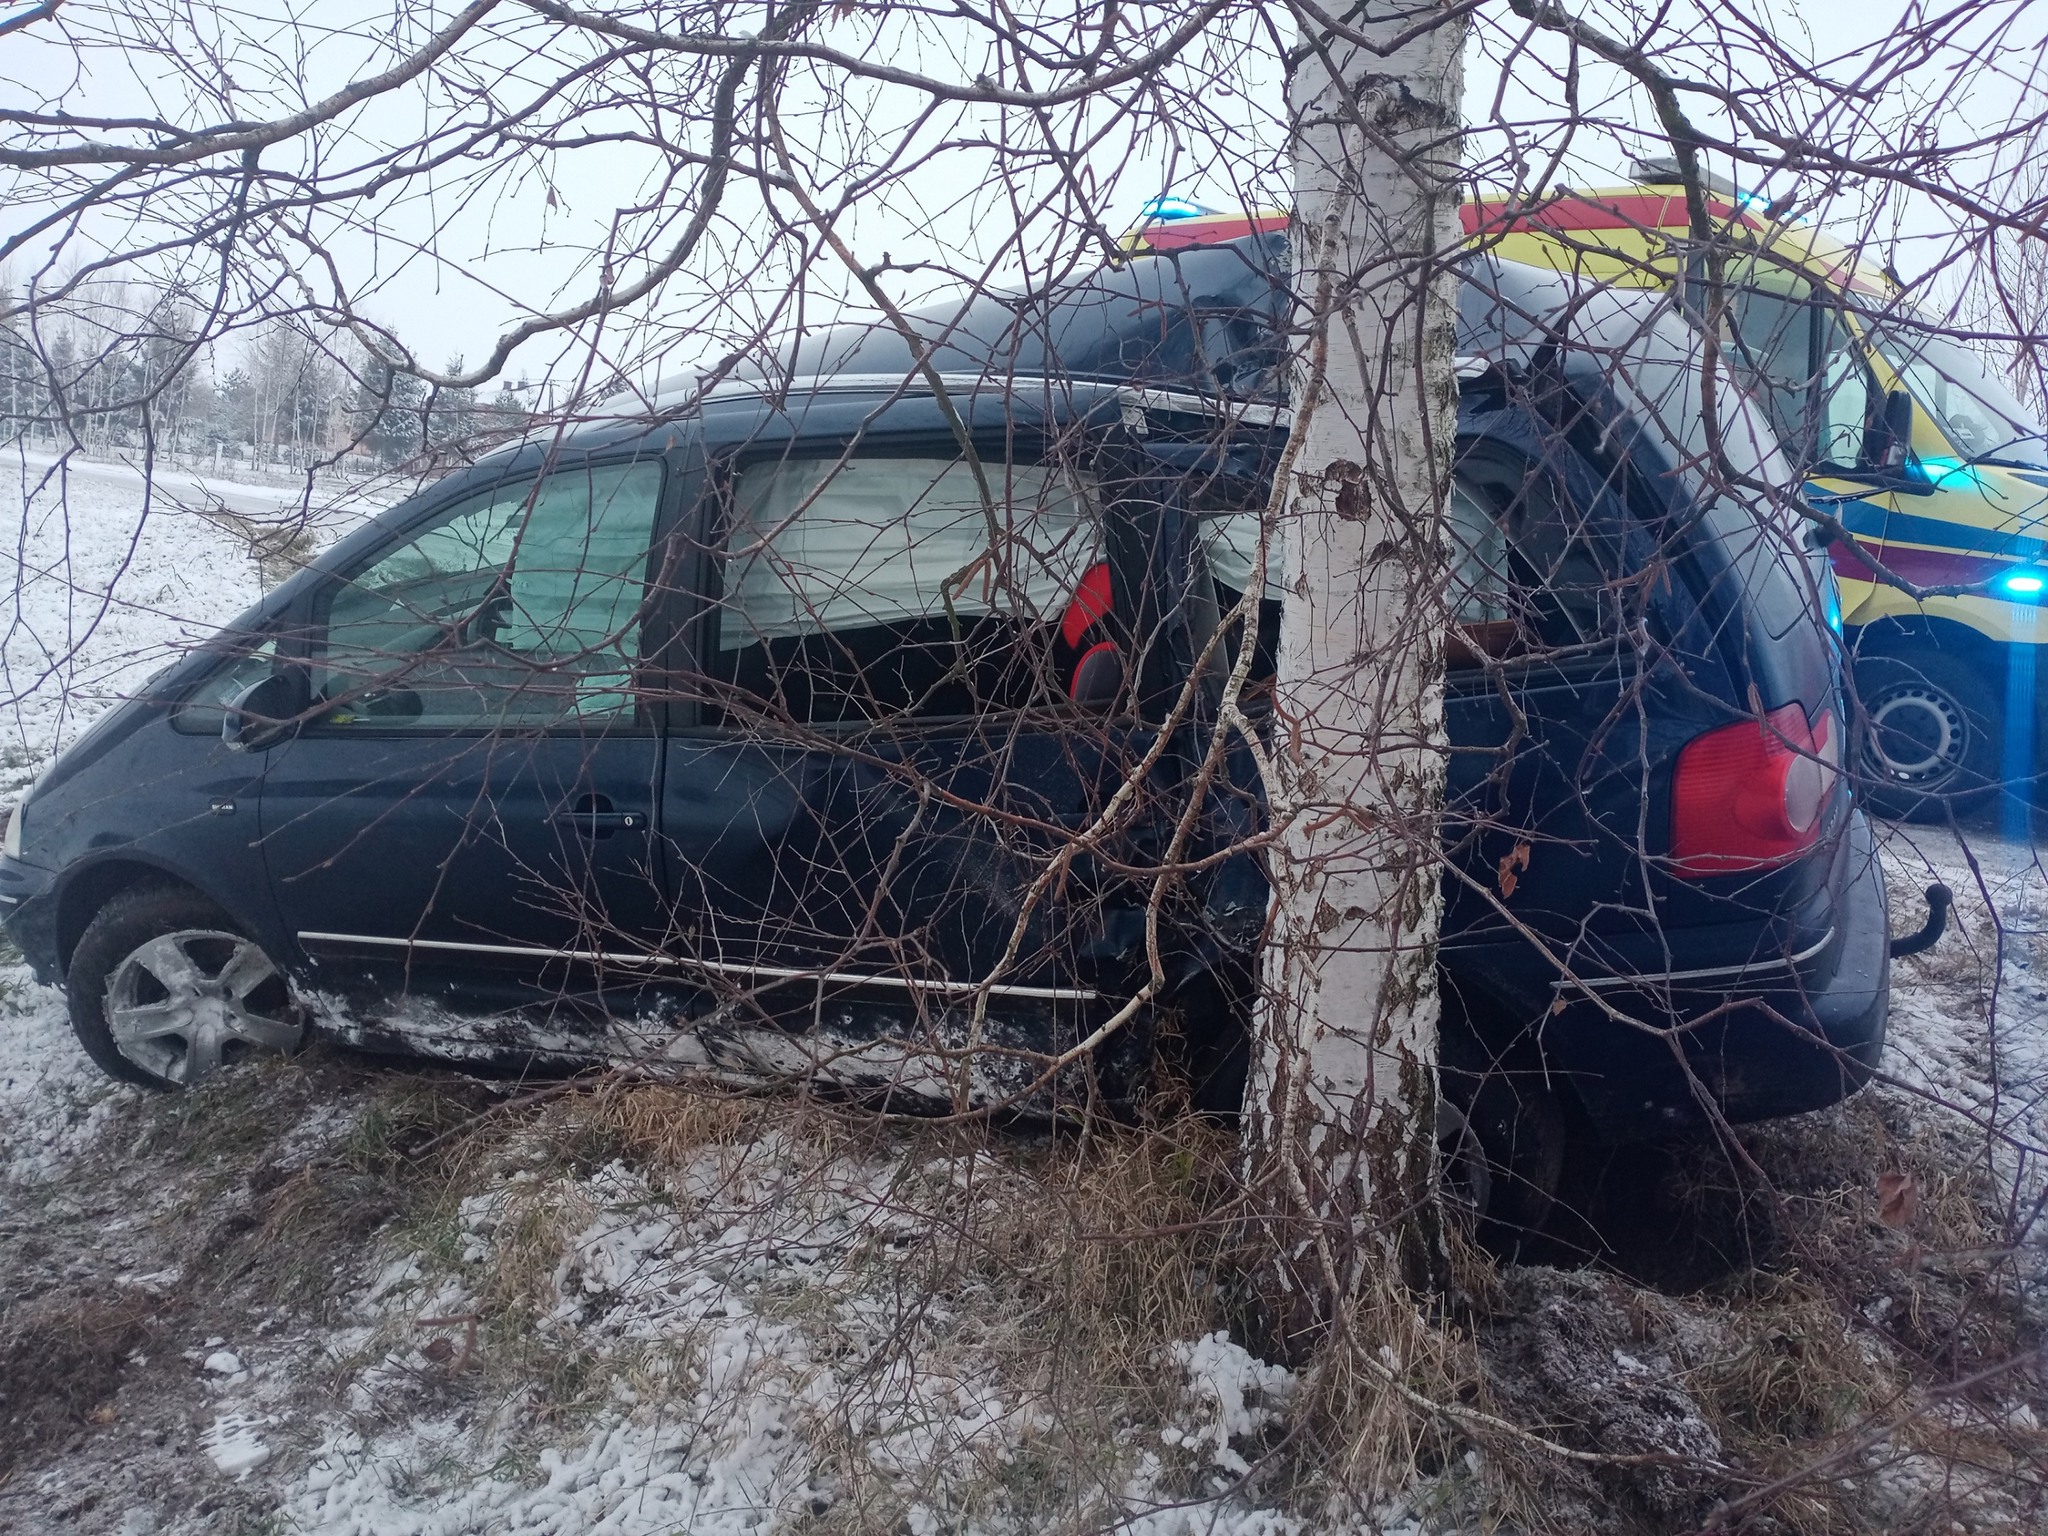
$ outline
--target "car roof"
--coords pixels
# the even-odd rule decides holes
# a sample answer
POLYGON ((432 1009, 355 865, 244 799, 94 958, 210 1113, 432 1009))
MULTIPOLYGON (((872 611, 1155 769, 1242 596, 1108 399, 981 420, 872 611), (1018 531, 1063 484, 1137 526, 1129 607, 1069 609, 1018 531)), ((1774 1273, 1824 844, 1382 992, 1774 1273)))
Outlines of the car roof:
MULTIPOLYGON (((803 436, 844 439, 876 431, 945 433, 952 429, 925 369, 929 367, 970 429, 1041 429, 1068 422, 1109 420, 1126 407, 1186 409, 1263 426, 1284 420, 1292 324, 1291 261, 1284 229, 1269 229, 1214 244, 1119 256, 1073 283, 1036 295, 984 293, 921 308, 908 317, 927 348, 921 365, 898 326, 886 321, 835 326, 805 337, 767 366, 744 363, 705 388, 693 380, 666 382, 648 393, 621 396, 584 422, 502 449, 443 485, 451 489, 523 472, 565 452, 581 456, 614 448, 664 451, 690 438, 706 448, 803 436)), ((1535 337, 1573 302, 1573 287, 1555 272, 1481 252, 1464 257, 1458 345, 1459 354, 1490 359, 1535 337)))

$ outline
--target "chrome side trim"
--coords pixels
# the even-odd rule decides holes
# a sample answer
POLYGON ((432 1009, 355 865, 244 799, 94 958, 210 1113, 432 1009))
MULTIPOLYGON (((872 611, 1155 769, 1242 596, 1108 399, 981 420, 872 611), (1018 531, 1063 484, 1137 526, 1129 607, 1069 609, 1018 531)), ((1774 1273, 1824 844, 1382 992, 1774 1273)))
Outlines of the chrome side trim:
POLYGON ((1292 411, 1287 405, 1246 400, 1230 396, 1204 396, 1190 392, 1131 386, 1117 388, 1117 398, 1126 405, 1142 409, 1214 417, 1220 416, 1241 424, 1260 425, 1291 425, 1292 411))
POLYGON ((300 930, 296 937, 303 943, 345 944, 651 967, 689 967, 742 978, 887 987, 959 997, 974 997, 985 991, 993 996, 1048 1000, 1093 1001, 1100 995, 1093 989, 1045 987, 998 983, 984 987, 976 982, 923 980, 866 974, 830 972, 751 965, 633 952, 617 952, 416 939, 300 930))
POLYGON ((1551 984, 1554 991, 1586 989, 1599 990, 1608 988, 1708 981, 1717 979, 1734 980, 1786 971, 1820 953, 1835 937, 1836 931, 1832 926, 1815 944, 1793 955, 1738 965, 1665 972, 1555 979, 1551 984))

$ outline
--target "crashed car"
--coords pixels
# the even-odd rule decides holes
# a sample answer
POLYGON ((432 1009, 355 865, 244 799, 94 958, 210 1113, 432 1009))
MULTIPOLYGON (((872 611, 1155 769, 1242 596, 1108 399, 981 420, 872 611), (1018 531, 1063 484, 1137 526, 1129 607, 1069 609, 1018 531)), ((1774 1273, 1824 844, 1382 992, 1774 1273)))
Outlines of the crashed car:
MULTIPOLYGON (((1250 646, 1242 707, 1269 731, 1277 590, 1246 600, 1285 434, 1283 246, 1262 237, 1118 263, 1049 302, 977 298, 920 362, 893 330, 835 330, 788 355, 781 368, 499 451, 350 534, 72 745, 12 816, 0 875, 6 925, 41 978, 64 983, 80 1043, 109 1074, 149 1085, 186 1085, 242 1053, 292 1048, 314 1027, 363 1045, 457 1058, 778 1075, 1044 1112, 1138 1098, 1163 1060, 1211 1107, 1238 1095, 1267 903, 1261 792, 1247 741, 1202 776, 1227 665, 1250 646)), ((1708 472, 1695 338, 1661 295, 1569 293, 1553 276, 1475 256, 1465 269, 1447 650, 1450 759, 1442 940, 1446 1135, 1477 1158, 1498 1220, 1535 1222, 1552 1193, 1568 1120, 1618 1136, 1804 1111, 1854 1092, 1877 1064, 1888 1002, 1886 905, 1869 828, 1840 772, 1839 647, 1824 618, 1825 555, 1708 472)), ((1751 483, 1792 484, 1762 418, 1726 391, 1720 438, 1751 483)))

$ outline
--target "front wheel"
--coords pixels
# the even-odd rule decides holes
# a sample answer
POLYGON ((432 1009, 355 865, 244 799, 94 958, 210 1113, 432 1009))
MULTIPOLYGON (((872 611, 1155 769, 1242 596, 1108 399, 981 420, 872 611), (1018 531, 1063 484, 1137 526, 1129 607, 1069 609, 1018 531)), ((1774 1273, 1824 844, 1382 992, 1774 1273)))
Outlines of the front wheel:
POLYGON ((212 903, 191 890, 150 886, 119 892, 91 921, 73 953, 66 980, 71 1023, 84 1051, 111 1077, 153 1088, 184 1088, 245 1056, 265 1051, 294 1052, 305 1033, 283 975, 257 944, 238 932, 212 903))
POLYGON ((1863 723, 1860 763, 1864 803, 1879 815, 1894 820, 1939 821, 1995 790, 2002 777, 2004 669, 1975 665, 1955 652, 1924 648, 1897 655, 1866 655, 1855 661, 1854 677, 1863 723))

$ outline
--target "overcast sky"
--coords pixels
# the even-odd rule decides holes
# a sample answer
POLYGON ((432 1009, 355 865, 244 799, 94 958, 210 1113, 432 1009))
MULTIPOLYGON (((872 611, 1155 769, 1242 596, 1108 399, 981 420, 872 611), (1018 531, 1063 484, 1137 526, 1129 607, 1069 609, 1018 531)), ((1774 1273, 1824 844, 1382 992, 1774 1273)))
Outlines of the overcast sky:
MULTIPOLYGON (((614 145, 567 155, 525 157, 479 188, 452 174, 379 204, 368 227, 329 230, 329 250, 366 313, 397 331, 425 362, 480 358, 509 323, 587 294, 618 212, 646 201, 663 167, 653 150, 614 145)), ((223 66, 195 82, 134 45, 69 54, 45 32, 13 35, 0 44, 0 87, 11 101, 89 114, 165 115, 190 125, 277 114, 361 75, 393 41, 389 0, 253 0, 235 9, 184 10, 223 66)), ((1281 155, 1284 116, 1278 63, 1257 27, 1211 42, 1210 69, 1224 81, 1201 94, 1210 121, 1112 130, 1084 153, 1106 223, 1128 227, 1150 197, 1169 192, 1208 204, 1286 200, 1281 155)), ((1027 262, 1005 247, 1017 228, 1011 192, 1034 197, 1054 190, 1044 176, 1017 189, 997 186, 987 152, 948 149, 851 214, 841 229, 863 262, 933 263, 952 272, 993 269, 998 282, 1031 281, 1027 262)), ((788 287, 785 272, 760 258, 758 203, 742 188, 704 263, 652 312, 669 325, 598 338, 609 360, 641 374, 685 361, 708 345, 697 324, 712 308, 712 285, 732 281, 760 308, 788 287)), ((1467 108, 1475 160, 1499 151, 1495 117, 1546 128, 1551 144, 1564 142, 1554 40, 1525 53, 1504 86, 1499 61, 1522 34, 1511 13, 1499 5, 1483 12, 1470 49, 1467 108)), ((1926 71, 1916 90, 1945 93, 1940 131, 1959 140, 1995 127, 2014 112, 2025 71, 2036 66, 2048 5, 2039 5, 1998 59, 1926 71)), ((1884 39, 1906 8, 1897 0, 1768 0, 1778 36, 1851 74, 1853 57, 1884 39)), ((1935 261, 1946 220, 1925 199, 1893 198, 1882 209, 1846 200, 1821 213, 1876 238, 1909 275, 1935 261)), ((1650 138, 1584 127, 1572 135, 1559 175, 1573 186, 1611 185, 1650 138)), ((1641 125, 1650 119, 1640 92, 1613 71, 1588 64, 1581 73, 1581 113, 1595 125, 1641 125)), ((356 151, 403 142, 419 125, 422 98, 404 93, 358 117, 349 144, 356 151)), ((908 91, 878 86, 856 105, 866 153, 918 107, 908 91)), ((527 37, 475 56, 473 68, 543 79, 552 63, 527 37)), ((1015 134, 1017 126, 990 112, 960 111, 939 125, 954 139, 1015 134)), ((516 378, 576 364, 556 339, 523 348, 508 371, 516 378)), ((829 266, 816 272, 807 320, 828 321, 849 284, 829 266)), ((958 279, 928 270, 884 279, 901 298, 916 301, 958 279)), ((73 1, 63 13, 76 36, 91 38, 111 11, 73 1)), ((917 54, 890 62, 947 74, 962 67, 928 39, 917 54)), ((1707 55, 1697 62, 1703 72, 1730 66, 1707 55)))

